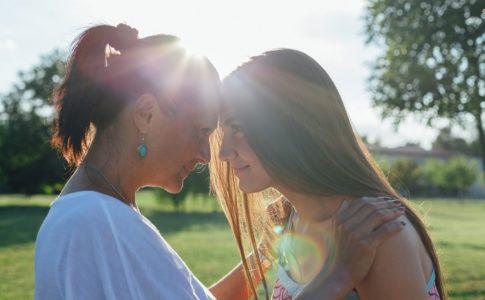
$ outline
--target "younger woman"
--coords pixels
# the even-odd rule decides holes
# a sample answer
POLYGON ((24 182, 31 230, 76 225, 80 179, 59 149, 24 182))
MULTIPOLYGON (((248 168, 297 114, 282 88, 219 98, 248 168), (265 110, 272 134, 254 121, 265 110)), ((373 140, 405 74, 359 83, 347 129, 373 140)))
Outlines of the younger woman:
MULTIPOLYGON (((362 196, 387 196, 399 199, 405 209, 405 216, 400 217, 401 221, 411 224, 394 237, 384 242, 378 249, 370 270, 359 280, 352 283, 355 290, 346 297, 366 299, 442 299, 446 297, 438 259, 434 246, 423 223, 407 201, 392 188, 353 128, 335 85, 321 66, 309 56, 296 50, 282 49, 267 52, 255 57, 232 72, 222 83, 223 106, 220 122, 220 132, 214 136, 214 150, 220 158, 211 162, 212 184, 218 195, 227 208, 226 213, 241 248, 245 248, 244 229, 247 229, 248 244, 256 245, 254 232, 261 232, 263 218, 257 218, 252 207, 261 205, 261 192, 271 188, 283 195, 271 207, 282 206, 274 218, 282 224, 283 235, 276 248, 277 279, 273 294, 274 299, 291 299, 308 295, 306 287, 320 273, 330 270, 334 260, 339 254, 331 235, 340 227, 335 221, 335 213, 345 199, 351 202, 362 196)), ((359 224, 352 223, 349 228, 364 230, 359 224)), ((382 212, 374 211, 365 216, 376 215, 382 212)))

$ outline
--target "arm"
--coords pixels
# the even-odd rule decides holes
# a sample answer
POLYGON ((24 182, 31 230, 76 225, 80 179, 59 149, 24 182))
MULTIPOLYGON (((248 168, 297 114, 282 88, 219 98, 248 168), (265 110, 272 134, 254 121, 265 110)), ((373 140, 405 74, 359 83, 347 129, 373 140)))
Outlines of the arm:
MULTIPOLYGON (((211 293, 218 299, 233 299, 237 300, 242 299, 249 299, 253 294, 246 284, 246 280, 242 263, 239 263, 236 267, 228 273, 216 283, 210 287, 211 293)), ((289 209, 280 196, 280 198, 269 204, 266 210, 269 221, 274 224, 279 224, 284 221, 289 213, 289 209)), ((271 268, 271 261, 263 256, 268 254, 267 250, 271 248, 272 241, 275 237, 273 232, 264 231, 262 240, 259 246, 260 257, 262 264, 264 274, 271 268)), ((253 273, 253 278, 257 278, 255 284, 259 285, 262 280, 262 276, 255 270, 253 273)), ((248 262, 252 259, 252 255, 248 256, 248 262)))
MULTIPOLYGON (((244 271, 244 269, 241 262, 235 268, 228 273, 226 275, 213 285, 210 288, 211 293, 218 299, 244 300, 249 299, 252 294, 250 290, 247 286, 244 271)), ((271 263, 268 260, 261 258, 263 260, 262 263, 263 271, 265 272, 271 267, 271 263)), ((256 270, 252 272, 254 277, 255 274, 256 281, 256 285, 258 285, 262 279, 262 278, 256 270)), ((251 256, 247 259, 250 260, 251 256)))
MULTIPOLYGON (((390 239, 386 241, 378 248, 374 262, 369 272, 363 280, 356 286, 361 299, 410 299, 423 300, 427 299, 426 284, 429 274, 425 275, 422 270, 429 270, 430 274, 432 266, 431 261, 421 258, 427 256, 426 250, 424 249, 417 233, 411 225, 406 228, 390 239), (422 266, 426 264, 426 268, 422 266)), ((400 218, 404 221, 404 216, 400 218)))
POLYGON ((405 224, 397 218, 403 214, 403 210, 399 209, 400 203, 380 198, 370 198, 364 197, 353 201, 349 204, 345 201, 334 216, 333 235, 333 244, 335 255, 334 259, 330 260, 331 265, 325 266, 313 281, 309 283, 295 299, 343 299, 368 273, 374 260, 377 249, 381 244, 402 230, 405 224))
POLYGON ((245 279, 244 270, 241 262, 237 266, 209 288, 210 292, 219 300, 224 299, 229 299, 242 300, 249 299, 250 292, 247 288, 245 279))

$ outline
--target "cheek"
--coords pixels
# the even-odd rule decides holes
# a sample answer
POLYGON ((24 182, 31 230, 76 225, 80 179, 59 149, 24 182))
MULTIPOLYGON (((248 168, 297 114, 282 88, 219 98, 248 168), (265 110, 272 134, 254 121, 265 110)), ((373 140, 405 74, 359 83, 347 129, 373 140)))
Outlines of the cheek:
POLYGON ((154 158, 166 165, 180 164, 181 162, 185 163, 186 157, 193 151, 194 145, 192 135, 189 129, 181 124, 176 123, 168 128, 163 128, 159 130, 160 134, 154 138, 152 149, 148 149, 148 151, 154 151, 154 158))
POLYGON ((259 159, 255 153, 249 145, 244 137, 240 138, 236 139, 235 145, 235 149, 242 160, 243 160, 248 164, 250 165, 252 169, 257 170, 263 169, 261 163, 259 159))
POLYGON ((180 130, 174 131, 171 141, 165 141, 170 149, 174 158, 176 157, 178 161, 182 161, 183 163, 187 163, 187 161, 192 159, 197 152, 198 147, 197 140, 192 131, 192 130, 185 128, 180 128, 180 130))
POLYGON ((254 180, 258 182, 260 184, 266 186, 271 185, 271 179, 267 172, 266 171, 262 166, 260 163, 259 165, 252 167, 251 168, 252 173, 254 180))
POLYGON ((248 189, 253 190, 260 190, 268 188, 271 184, 271 179, 266 171, 263 166, 259 158, 252 149, 246 141, 241 141, 241 143, 236 146, 239 152, 238 153, 241 159, 245 161, 250 167, 249 171, 243 179, 244 183, 242 182, 248 189))
POLYGON ((233 139, 233 144, 234 150, 242 160, 252 165, 254 163, 254 159, 255 155, 253 151, 247 142, 245 138, 241 135, 240 136, 236 135, 235 135, 233 139))

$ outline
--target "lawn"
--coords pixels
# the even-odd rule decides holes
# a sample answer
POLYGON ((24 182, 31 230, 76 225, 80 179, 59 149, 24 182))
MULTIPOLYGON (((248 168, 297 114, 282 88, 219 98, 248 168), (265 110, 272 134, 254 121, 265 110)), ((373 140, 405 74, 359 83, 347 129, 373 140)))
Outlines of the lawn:
MULTIPOLYGON (((214 200, 201 197, 189 197, 183 208, 183 212, 174 212, 170 205, 161 204, 155 200, 152 192, 140 192, 139 199, 141 211, 156 225, 167 240, 178 252, 201 281, 208 285, 212 283, 229 270, 238 262, 237 251, 225 219, 214 200)), ((451 299, 485 299, 485 201, 427 200, 420 200, 415 203, 426 215, 426 220, 437 244, 447 277, 447 282, 451 299)), ((33 266, 34 244, 37 231, 48 210, 52 196, 39 196, 29 197, 9 195, 0 197, 0 299, 30 299, 33 295, 33 266)))

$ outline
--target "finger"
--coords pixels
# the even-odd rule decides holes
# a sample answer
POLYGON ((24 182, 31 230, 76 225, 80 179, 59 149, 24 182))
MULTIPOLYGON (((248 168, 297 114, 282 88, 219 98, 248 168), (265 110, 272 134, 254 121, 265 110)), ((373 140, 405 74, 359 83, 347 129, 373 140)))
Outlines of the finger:
POLYGON ((398 204, 397 200, 390 197, 364 197, 359 198, 348 202, 348 208, 338 211, 335 216, 337 222, 342 223, 353 217, 354 213, 355 214, 363 208, 370 208, 376 205, 380 208, 387 205, 390 206, 398 204))
POLYGON ((334 220, 338 223, 343 223, 353 215, 360 207, 364 205, 364 201, 360 198, 359 199, 351 200, 343 200, 342 204, 335 214, 334 220))
POLYGON ((389 208, 398 207, 402 205, 402 204, 399 200, 395 199, 391 199, 393 200, 386 200, 375 202, 372 203, 372 206, 376 209, 385 209, 389 208))
POLYGON ((340 206, 337 210, 335 214, 335 216, 341 215, 342 214, 348 209, 350 205, 348 200, 343 200, 340 206))
POLYGON ((402 206, 399 201, 389 201, 378 201, 368 202, 364 205, 360 206, 360 208, 351 216, 346 219, 343 223, 347 223, 347 226, 351 228, 355 228, 371 215, 379 211, 387 209, 394 209, 402 206))
POLYGON ((374 247, 378 247, 385 241, 399 233, 407 224, 407 222, 399 220, 388 222, 382 225, 368 236, 368 243, 374 247))
POLYGON ((401 216, 405 213, 405 209, 402 205, 401 207, 395 207, 397 208, 385 209, 377 210, 373 212, 358 224, 350 228, 357 228, 357 230, 362 232, 362 234, 370 234, 383 224, 388 223, 396 219, 401 216))
POLYGON ((353 229, 360 229, 360 231, 362 227, 368 228, 372 228, 366 232, 369 233, 379 225, 386 221, 393 219, 394 213, 399 214, 404 213, 404 208, 401 206, 394 207, 381 209, 375 209, 372 207, 363 207, 348 220, 345 222, 348 228, 353 229), (373 224, 373 228, 370 224, 373 224))
POLYGON ((398 201, 381 201, 379 202, 375 202, 369 203, 366 205, 361 206, 360 209, 355 212, 351 217, 347 219, 347 223, 350 220, 355 220, 353 221, 361 222, 371 214, 381 210, 398 208, 404 206, 398 201))

